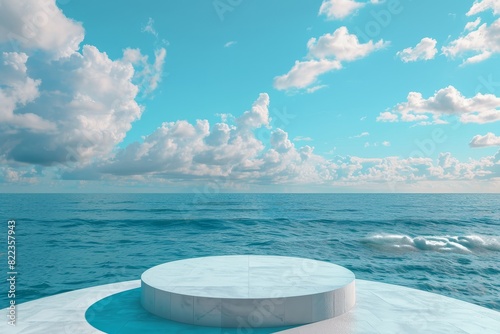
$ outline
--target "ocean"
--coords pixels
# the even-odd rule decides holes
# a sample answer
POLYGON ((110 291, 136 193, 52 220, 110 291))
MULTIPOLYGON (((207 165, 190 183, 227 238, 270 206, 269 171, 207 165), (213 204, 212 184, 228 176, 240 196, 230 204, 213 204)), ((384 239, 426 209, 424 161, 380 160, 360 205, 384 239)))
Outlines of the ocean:
MULTIPOLYGON (((137 279, 148 268, 168 261, 209 255, 250 254, 279 255, 305 257, 339 264, 353 271, 357 278, 401 285, 437 293, 500 311, 500 194, 199 194, 0 194, 0 216, 3 221, 0 267, 7 276, 7 220, 16 220, 16 303, 23 302, 67 291, 104 284, 137 279)), ((6 279, 1 282, 0 309, 8 306, 6 279)))

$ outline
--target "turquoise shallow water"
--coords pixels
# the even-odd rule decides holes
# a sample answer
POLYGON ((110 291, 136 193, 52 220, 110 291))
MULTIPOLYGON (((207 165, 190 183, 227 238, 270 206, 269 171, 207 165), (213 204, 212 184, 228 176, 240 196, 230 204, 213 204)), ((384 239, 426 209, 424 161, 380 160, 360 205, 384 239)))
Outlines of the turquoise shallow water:
MULTIPOLYGON (((333 262, 351 269, 358 278, 402 285, 434 292, 500 310, 500 195, 450 194, 446 195, 355 194, 85 194, 0 194, 0 217, 5 220, 3 233, 7 234, 7 219, 16 219, 17 292, 16 299, 18 303, 70 290, 127 280, 139 279, 142 272, 151 267, 168 261, 199 256, 237 254, 256 254, 298 256, 333 262)), ((0 253, 0 268, 7 273, 6 237, 0 253)), ((0 307, 7 307, 7 293, 0 293, 0 307)), ((7 283, 3 280, 0 289, 7 292, 7 283)))
POLYGON ((164 319, 151 314, 142 307, 140 303, 140 288, 126 291, 110 296, 99 301, 89 307, 85 315, 88 322, 96 328, 106 333, 134 334, 139 333, 187 333, 220 334, 268 334, 294 327, 293 326, 266 328, 230 328, 204 327, 175 322, 164 319))

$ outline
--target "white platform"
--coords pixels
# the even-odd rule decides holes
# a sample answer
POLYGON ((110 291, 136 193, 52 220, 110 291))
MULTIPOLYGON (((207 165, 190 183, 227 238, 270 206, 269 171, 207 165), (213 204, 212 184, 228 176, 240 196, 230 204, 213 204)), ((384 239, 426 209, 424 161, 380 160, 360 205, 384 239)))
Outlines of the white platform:
POLYGON ((141 302, 145 309, 154 314, 170 320, 203 326, 224 327, 268 327, 305 324, 336 317, 350 310, 355 305, 355 278, 352 272, 342 267, 330 263, 307 259, 276 256, 237 255, 197 258, 171 262, 154 267, 144 272, 141 278, 142 284, 141 302))
MULTIPOLYGON (((500 312, 455 299, 436 294, 404 287, 356 279, 356 307, 344 315, 327 320, 295 328, 284 332, 283 334, 322 334, 326 333, 347 334, 385 334, 397 333, 420 334, 438 333, 497 334, 500 327, 500 312)), ((7 324, 8 308, 0 309, 0 333, 90 333, 104 333, 89 324, 84 316, 88 307, 101 299, 113 294, 140 287, 140 280, 91 287, 59 294, 19 304, 17 326, 13 327, 7 324)), ((125 320, 121 320, 121 333, 148 332, 148 322, 139 323, 135 316, 136 310, 123 309, 120 314, 125 320)), ((168 331, 173 334, 188 334, 188 330, 168 331)), ((208 333, 203 329, 194 333, 208 333)))

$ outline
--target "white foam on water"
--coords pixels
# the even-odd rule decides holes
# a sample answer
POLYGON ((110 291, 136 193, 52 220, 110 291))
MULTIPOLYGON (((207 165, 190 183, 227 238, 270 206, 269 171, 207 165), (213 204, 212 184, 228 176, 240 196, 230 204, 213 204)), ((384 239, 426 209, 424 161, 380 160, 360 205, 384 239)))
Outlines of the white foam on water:
POLYGON ((477 251, 500 251, 500 237, 474 235, 462 236, 423 236, 411 237, 407 235, 393 234, 378 234, 368 237, 363 240, 366 244, 377 247, 386 248, 428 251, 448 252, 469 253, 477 251))

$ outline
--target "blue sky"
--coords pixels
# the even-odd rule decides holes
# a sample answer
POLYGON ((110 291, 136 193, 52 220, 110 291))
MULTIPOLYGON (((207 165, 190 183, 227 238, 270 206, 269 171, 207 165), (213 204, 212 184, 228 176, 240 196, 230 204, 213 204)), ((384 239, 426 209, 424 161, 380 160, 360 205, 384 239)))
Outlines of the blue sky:
POLYGON ((0 51, 4 58, 0 70, 0 143, 0 185, 4 192, 113 191, 196 191, 207 187, 222 191, 415 192, 497 192, 499 188, 500 104, 500 0, 466 1, 354 0, 283 1, 208 0, 194 3, 179 1, 18 1, 4 0, 0 23, 0 51))

